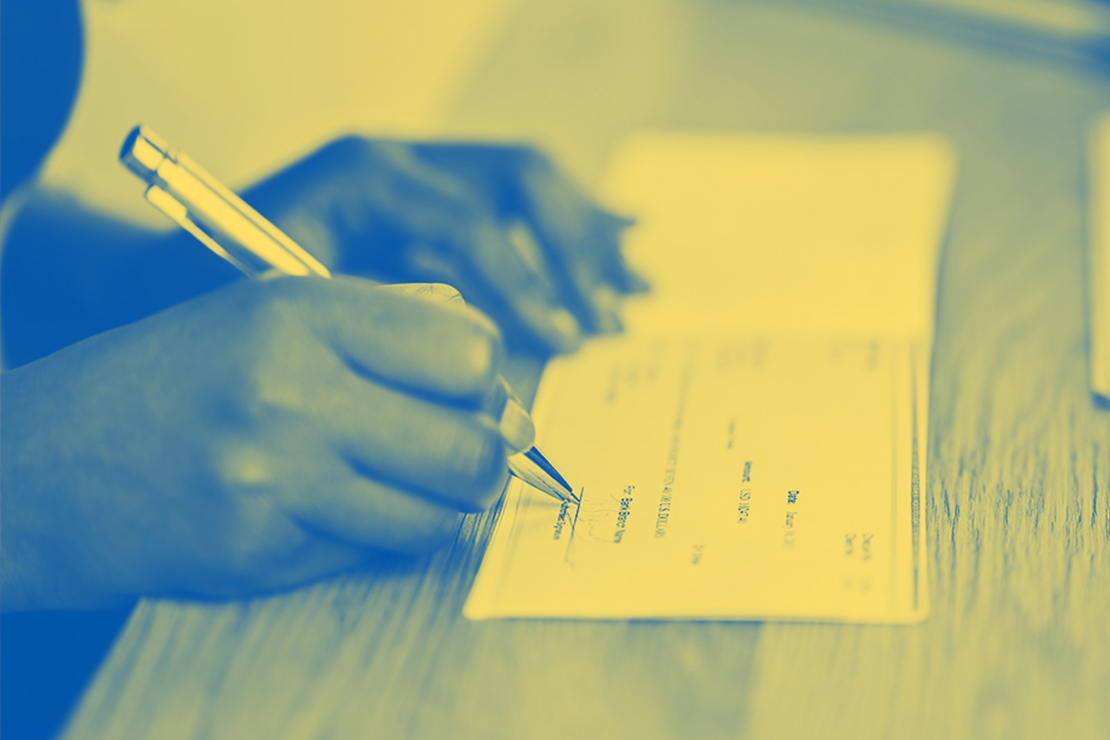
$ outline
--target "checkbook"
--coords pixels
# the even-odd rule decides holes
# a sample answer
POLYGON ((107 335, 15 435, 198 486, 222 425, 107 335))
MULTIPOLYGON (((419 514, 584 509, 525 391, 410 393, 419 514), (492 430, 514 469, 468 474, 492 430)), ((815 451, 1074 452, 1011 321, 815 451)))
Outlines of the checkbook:
POLYGON ((928 430, 928 391, 938 261, 956 169, 954 152, 943 138, 925 134, 874 136, 780 136, 666 132, 630 136, 612 156, 602 191, 608 203, 638 218, 626 245, 630 261, 653 282, 654 291, 628 305, 625 335, 590 342, 578 354, 553 361, 544 373, 534 408, 538 443, 579 495, 580 503, 559 502, 514 481, 507 490, 488 549, 463 611, 470 619, 519 618, 793 620, 914 623, 928 613, 927 538, 924 508, 928 430))

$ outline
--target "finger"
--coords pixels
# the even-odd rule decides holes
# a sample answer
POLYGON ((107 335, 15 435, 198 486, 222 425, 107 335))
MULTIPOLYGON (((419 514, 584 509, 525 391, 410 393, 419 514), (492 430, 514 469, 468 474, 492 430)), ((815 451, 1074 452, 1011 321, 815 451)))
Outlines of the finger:
MULTIPOLYGON (((530 416, 525 409, 522 403, 502 377, 498 376, 482 402, 481 411, 493 419, 497 419, 499 428, 510 452, 514 453, 528 448, 533 444, 535 436, 535 428, 530 416)), ((462 296, 453 286, 437 283, 414 283, 379 286, 379 290, 449 305, 466 306, 462 296)))
POLYGON ((455 288, 450 285, 439 282, 431 282, 427 283, 406 283, 383 285, 381 289, 391 292, 448 304, 466 306, 465 301, 461 293, 455 288))
POLYGON ((356 278, 338 278, 328 281, 298 278, 293 280, 314 332, 328 343, 351 369, 362 375, 438 397, 477 403, 493 386, 504 354, 496 325, 480 313, 467 307, 398 294, 394 291, 376 287, 356 278))
POLYGON ((581 196, 547 164, 542 163, 526 167, 518 176, 519 195, 516 199, 516 222, 524 225, 523 233, 536 242, 549 263, 553 281, 559 286, 560 297, 573 311, 586 328, 592 331, 604 328, 608 316, 599 311, 593 300, 593 289, 598 280, 598 255, 594 249, 590 220, 593 215, 593 206, 581 196))
POLYGON ((413 243, 407 250, 406 261, 412 274, 452 282, 474 304, 492 316, 510 340, 523 340, 524 345, 537 345, 545 352, 567 352, 577 348, 581 341, 581 328, 578 322, 556 298, 550 282, 545 276, 546 266, 538 269, 535 261, 514 246, 505 233, 491 222, 483 220, 459 230, 437 246, 426 242, 413 243))
MULTIPOLYGON (((485 194, 503 223, 506 236, 527 265, 545 275, 554 288, 557 299, 588 331, 617 331, 621 326, 612 288, 620 294, 642 292, 649 286, 640 276, 628 268, 620 253, 622 232, 635 221, 599 207, 571 181, 563 176, 544 155, 528 147, 426 144, 413 147, 424 160, 468 181, 477 192, 485 194)), ((440 274, 458 282, 461 272, 433 258, 425 258, 427 274, 440 274)))
POLYGON ((605 267, 609 261, 606 251, 612 249, 609 242, 590 234, 576 248, 580 256, 567 270, 574 280, 577 293, 587 296, 585 303, 587 312, 590 317, 589 325, 592 330, 603 333, 614 333, 622 329, 619 313, 620 299, 605 267))
POLYGON ((601 272, 607 282, 622 292, 628 294, 647 292, 650 288, 648 281, 628 264, 622 250, 625 231, 638 223, 633 219, 612 213, 599 208, 596 217, 595 234, 600 246, 598 251, 601 272))
POLYGON ((498 427, 511 455, 532 447, 535 439, 535 426, 523 404, 502 377, 483 403, 481 412, 498 421, 498 427))
POLYGON ((536 431, 533 421, 523 405, 518 401, 510 398, 498 420, 498 427, 510 454, 513 454, 524 451, 532 447, 535 441, 536 431))
POLYGON ((531 336, 555 352, 569 352, 581 345, 582 335, 580 323, 556 296, 545 267, 532 263, 511 242, 504 231, 493 221, 480 219, 459 233, 454 242, 457 252, 466 258, 466 264, 459 266, 462 273, 470 272, 470 276, 487 304, 499 307, 498 313, 513 315, 531 336))
POLYGON ((331 266, 348 273, 396 274, 401 250, 397 249, 405 238, 424 239, 438 238, 476 208, 469 187, 449 173, 427 165, 413 154, 409 145, 395 141, 373 141, 357 137, 349 137, 334 141, 251 192, 279 226, 331 266))
POLYGON ((637 217, 625 215, 603 208, 598 208, 597 211, 599 217, 613 226, 616 230, 621 231, 637 224, 638 220, 637 217))
POLYGON ((537 167, 547 160, 527 147, 468 145, 432 145, 412 147, 430 167, 450 174, 459 181, 468 183, 474 222, 470 229, 460 229, 445 242, 456 257, 447 264, 440 256, 426 254, 419 246, 410 253, 410 262, 415 268, 469 282, 473 290, 469 297, 484 306, 503 324, 516 324, 525 335, 556 352, 570 351, 580 346, 582 321, 590 322, 590 312, 581 294, 566 287, 568 280, 561 262, 553 263, 533 235, 526 221, 515 217, 520 212, 521 170, 531 162, 537 167))
MULTIPOLYGON (((495 320, 502 333, 511 346, 519 348, 535 348, 544 353, 555 351, 550 342, 538 335, 536 331, 497 290, 493 289, 479 273, 470 258, 459 254, 463 249, 446 249, 426 243, 414 243, 406 251, 405 258, 411 275, 448 282, 459 288, 472 304, 495 320)), ((576 344, 572 342, 567 345, 573 348, 576 344)))
MULTIPOLYGON (((499 376, 498 380, 482 402, 481 411, 491 418, 499 420, 498 425, 510 453, 514 453, 528 449, 535 441, 535 426, 523 404, 504 378, 499 376)), ((414 283, 382 286, 386 289, 403 294, 451 304, 465 304, 463 297, 455 288, 439 283, 414 283)))
MULTIPOLYGON (((530 416, 525 409, 522 403, 502 377, 498 377, 481 403, 481 411, 493 419, 497 419, 499 428, 510 452, 514 453, 528 448, 533 444, 535 436, 535 428, 530 416)), ((462 296, 454 287, 439 283, 413 283, 380 286, 379 290, 446 304, 466 306, 462 296)))
POLYGON ((630 294, 643 293, 650 290, 650 283, 639 273, 629 266, 622 252, 618 236, 598 239, 599 274, 606 284, 616 289, 623 294, 630 294))
POLYGON ((612 333, 621 331, 624 327, 619 314, 620 299, 616 290, 607 283, 598 283, 592 289, 592 297, 595 308, 599 316, 604 317, 599 326, 600 331, 612 333))
POLYGON ((507 456, 506 441, 497 422, 486 414, 442 405, 351 375, 332 380, 338 391, 335 403, 320 404, 317 410, 327 444, 356 471, 365 476, 407 490, 412 490, 465 510, 480 510, 489 506, 500 494, 507 477, 507 456))
POLYGON ((612 278, 612 282, 626 294, 640 294, 650 292, 652 288, 651 282, 639 272, 630 267, 626 264, 622 264, 620 271, 612 278))
MULTIPOLYGON (((535 437, 535 428, 531 418, 520 400, 512 390, 504 378, 499 376, 483 400, 480 410, 491 418, 499 420, 498 425, 511 454, 528 448, 533 444, 535 437)), ((414 283, 382 286, 382 289, 424 299, 450 304, 466 305, 462 295, 453 287, 439 283, 414 283)))
POLYGON ((309 530, 362 547, 370 547, 411 554, 425 552, 446 542, 457 532, 461 516, 457 509, 411 494, 393 486, 357 475, 348 475, 322 485, 289 503, 289 514, 309 530))
POLYGON ((605 291, 598 292, 599 287, 623 287, 623 272, 613 269, 622 264, 610 254, 620 250, 619 235, 626 222, 602 209, 542 157, 523 158, 515 178, 518 193, 513 199, 515 218, 524 222, 535 237, 550 262, 552 278, 560 288, 560 296, 589 331, 616 332, 621 326, 616 308, 605 291), (619 283, 610 278, 613 272, 619 283))
POLYGON ((534 228, 545 249, 562 266, 559 272, 567 284, 567 290, 580 298, 588 327, 602 332, 620 329, 619 316, 607 290, 598 291, 599 286, 613 286, 623 293, 644 291, 647 284, 628 268, 621 254, 622 234, 635 220, 605 210, 542 156, 522 159, 517 208, 534 228))
MULTIPOLYGON (((332 211, 350 213, 332 230, 347 235, 340 241, 347 243, 358 241, 359 225, 369 220, 368 208, 386 214, 385 219, 394 221, 398 232, 407 234, 415 247, 424 243, 451 252, 454 265, 468 265, 479 279, 470 281, 477 294, 488 298, 487 303, 504 307, 504 313, 518 319, 529 335, 549 349, 562 352, 577 348, 580 342, 580 329, 573 316, 560 305, 543 268, 523 262, 491 218, 489 208, 464 180, 415 156, 411 148, 399 145, 388 149, 390 176, 384 187, 376 177, 366 176, 341 199, 347 206, 332 211)), ((460 270, 426 269, 438 266, 421 264, 421 249, 411 249, 406 261, 416 277, 453 280, 460 270)), ((366 149, 369 144, 356 142, 350 146, 355 154, 366 149)), ((380 158, 387 149, 379 145, 369 150, 380 158)))
POLYGON ((568 247, 552 247, 548 236, 547 247, 541 245, 530 224, 519 218, 514 218, 506 225, 506 232, 510 240, 520 253, 530 255, 533 260, 551 265, 547 270, 553 282, 560 286, 558 293, 561 300, 588 331, 614 331, 620 329, 615 312, 606 310, 598 302, 594 293, 598 284, 597 271, 593 265, 597 261, 589 249, 573 248, 580 254, 573 256, 568 247))

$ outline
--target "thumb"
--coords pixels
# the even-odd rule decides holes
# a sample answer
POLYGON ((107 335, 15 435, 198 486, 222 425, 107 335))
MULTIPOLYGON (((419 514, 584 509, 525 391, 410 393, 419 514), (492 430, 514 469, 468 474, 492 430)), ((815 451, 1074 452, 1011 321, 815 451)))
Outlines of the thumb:
POLYGON ((465 305, 465 300, 459 291, 452 286, 442 283, 406 283, 379 286, 384 290, 407 296, 422 298, 448 304, 465 305))

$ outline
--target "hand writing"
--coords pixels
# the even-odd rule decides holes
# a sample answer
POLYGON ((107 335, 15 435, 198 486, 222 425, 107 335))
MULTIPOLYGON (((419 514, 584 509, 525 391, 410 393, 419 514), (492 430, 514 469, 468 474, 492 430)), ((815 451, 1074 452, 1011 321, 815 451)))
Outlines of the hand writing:
POLYGON ((354 278, 285 278, 264 282, 242 281, 135 323, 97 336, 3 375, 4 595, 7 609, 103 606, 140 593, 227 597, 299 584, 358 564, 372 548, 416 553, 451 537, 463 512, 487 508, 504 488, 507 450, 529 446, 533 432, 524 410, 507 399, 497 374, 502 352, 498 331, 485 316, 464 306, 414 296, 354 278))

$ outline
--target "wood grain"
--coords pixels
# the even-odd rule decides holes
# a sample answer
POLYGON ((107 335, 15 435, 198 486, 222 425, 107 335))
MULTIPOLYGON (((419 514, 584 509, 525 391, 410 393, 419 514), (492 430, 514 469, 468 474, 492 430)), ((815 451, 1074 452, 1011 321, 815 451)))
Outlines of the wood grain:
POLYGON ((926 514, 930 533, 932 615, 918 627, 700 623, 512 621, 469 623, 459 613, 493 516, 469 517, 456 545, 420 562, 395 561, 296 593, 242 604, 141 603, 67 729, 70 738, 636 737, 1019 738, 1110 736, 1110 413, 1089 400, 1086 371, 1083 138, 1093 113, 1110 104, 1106 82, 1094 73, 780 6, 690 0, 596 3, 522 5, 450 114, 450 131, 533 139, 551 148, 587 181, 596 176, 607 148, 623 132, 644 124, 761 130, 940 130, 952 137, 961 152, 961 176, 941 272, 932 387, 926 514))

